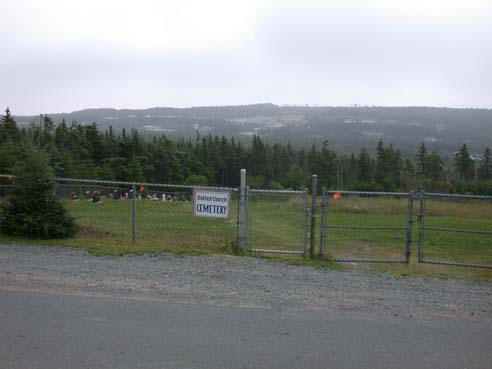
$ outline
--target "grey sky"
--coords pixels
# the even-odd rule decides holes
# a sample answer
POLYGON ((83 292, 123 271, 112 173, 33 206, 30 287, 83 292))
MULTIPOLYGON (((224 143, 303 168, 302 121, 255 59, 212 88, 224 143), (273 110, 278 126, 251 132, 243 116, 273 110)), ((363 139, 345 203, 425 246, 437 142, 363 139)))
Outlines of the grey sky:
POLYGON ((3 107, 9 106, 15 114, 53 113, 92 107, 141 108, 156 106, 175 106, 220 105, 271 102, 280 104, 363 105, 430 105, 460 107, 492 107, 492 0, 443 1, 433 0, 394 1, 386 0, 289 1, 285 0, 202 0, 158 1, 86 0, 82 1, 52 0, 0 0, 3 17, 0 27, 0 81, 0 102, 3 107))

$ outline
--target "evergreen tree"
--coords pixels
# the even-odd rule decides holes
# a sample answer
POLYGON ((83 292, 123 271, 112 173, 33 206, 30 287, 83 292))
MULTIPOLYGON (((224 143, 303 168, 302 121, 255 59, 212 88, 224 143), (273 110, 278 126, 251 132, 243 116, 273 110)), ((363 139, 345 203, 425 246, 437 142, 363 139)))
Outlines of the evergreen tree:
POLYGON ((474 162, 470 155, 466 144, 463 144, 460 149, 455 155, 454 166, 459 179, 467 181, 474 179, 475 175, 474 162))
POLYGON ((11 114, 11 113, 8 107, 5 111, 6 115, 0 120, 0 143, 6 142, 6 141, 10 140, 15 143, 18 143, 20 140, 20 133, 17 127, 17 125, 11 114))
MULTIPOLYGON (((323 172, 323 167, 322 158, 320 153, 317 149, 315 145, 314 143, 311 148, 308 152, 306 156, 307 162, 308 174, 311 175, 315 174, 319 175, 321 174, 318 174, 323 172)), ((329 186, 329 183, 328 185, 325 186, 329 186)))
POLYGON ((376 170, 376 182, 382 186, 384 190, 395 190, 401 186, 401 178, 402 160, 400 151, 391 144, 388 148, 384 147, 383 141, 380 140, 377 147, 376 170))
POLYGON ((69 139, 69 132, 64 118, 63 117, 62 123, 56 127, 55 132, 55 136, 54 141, 56 148, 60 150, 64 150, 67 147, 69 139))
POLYGON ((43 119, 43 123, 41 137, 40 136, 41 143, 40 143, 42 148, 44 148, 47 152, 51 152, 53 148, 54 144, 54 138, 53 136, 55 129, 53 120, 47 115, 44 115, 43 119))
POLYGON ((267 167, 267 162, 266 157, 267 155, 265 146, 259 136, 254 136, 252 144, 251 151, 249 156, 248 171, 253 176, 261 175, 265 176, 265 174, 267 167))
POLYGON ((381 184, 386 181, 386 177, 388 172, 388 163, 386 151, 382 139, 380 139, 377 146, 376 151, 376 171, 375 178, 376 176, 376 181, 381 184))
POLYGON ((359 155, 358 160, 357 177, 357 181, 360 183, 368 183, 371 181, 372 177, 372 170, 371 159, 365 148, 363 147, 360 152, 359 155))
POLYGON ((417 178, 422 179, 427 177, 428 173, 428 155, 426 147, 424 143, 422 142, 415 157, 416 174, 417 178))
POLYGON ((127 171, 127 178, 132 181, 139 182, 145 182, 144 173, 141 163, 139 159, 135 157, 130 162, 127 171))
POLYGON ((320 179, 321 186, 329 187, 334 185, 340 183, 340 176, 343 175, 343 166, 338 162, 336 153, 329 149, 328 141, 324 141, 321 150, 319 157, 321 166, 321 171, 316 173, 311 171, 311 174, 317 174, 320 179))
POLYGON ((304 187, 306 181, 306 177, 304 173, 300 167, 296 164, 294 164, 286 176, 286 185, 294 190, 302 190, 304 187))
POLYGON ((424 143, 420 144, 413 158, 402 158, 400 150, 391 144, 387 147, 380 139, 373 158, 364 147, 357 155, 346 153, 338 156, 325 141, 321 147, 314 145, 310 148, 293 148, 290 143, 269 144, 256 135, 248 145, 223 137, 197 134, 196 138, 168 140, 165 136, 145 138, 135 129, 118 134, 110 127, 104 132, 100 131, 95 123, 91 125, 83 125, 73 121, 69 128, 64 121, 57 125, 48 115, 41 115, 39 120, 19 130, 7 108, 6 115, 0 121, 0 171, 7 174, 18 159, 17 150, 26 142, 49 154, 49 161, 57 177, 94 178, 169 183, 181 183, 191 176, 205 176, 209 185, 235 187, 239 185, 239 173, 241 168, 247 168, 249 177, 256 187, 292 187, 292 170, 296 164, 306 178, 311 174, 318 174, 320 187, 391 191, 412 188, 427 188, 486 193, 490 185, 482 182, 490 180, 492 173, 490 148, 486 149, 477 172, 479 182, 465 183, 460 181, 450 182, 452 177, 467 181, 475 178, 474 163, 465 145, 457 152, 452 165, 445 165, 443 158, 437 149, 429 153, 424 143), (454 168, 454 172, 449 171, 449 167, 454 168))
POLYGON ((94 122, 92 125, 86 126, 84 128, 85 137, 84 138, 89 148, 89 154, 88 154, 90 158, 95 164, 99 164, 104 157, 105 152, 104 147, 103 137, 98 130, 96 125, 94 122))
POLYGON ((12 173, 12 170, 18 159, 17 156, 17 151, 18 153, 17 146, 11 141, 9 140, 0 144, 0 174, 8 173, 12 173))
POLYGON ((482 158, 478 173, 478 178, 481 180, 491 180, 492 178, 492 158, 491 151, 489 147, 488 146, 485 150, 483 158, 482 158))
POLYGON ((437 149, 436 149, 432 151, 432 153, 428 156, 427 163, 427 167, 426 171, 427 171, 426 177, 434 181, 438 181, 442 179, 443 175, 443 163, 442 158, 441 158, 437 149))
POLYGON ((19 166, 14 169, 15 178, 13 182, 13 188, 5 201, 0 206, 0 231, 7 235, 46 239, 70 237, 76 233, 76 225, 56 196, 53 172, 48 165, 46 155, 41 152, 29 151, 19 166))

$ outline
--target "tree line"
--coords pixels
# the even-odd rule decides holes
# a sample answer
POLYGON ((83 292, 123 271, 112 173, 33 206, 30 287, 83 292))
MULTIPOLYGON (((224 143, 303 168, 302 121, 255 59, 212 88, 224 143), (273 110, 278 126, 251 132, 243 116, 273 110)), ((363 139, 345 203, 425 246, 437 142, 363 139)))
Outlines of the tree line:
POLYGON ((460 146, 449 161, 436 149, 429 152, 423 142, 416 148, 414 157, 403 157, 399 149, 380 140, 372 156, 365 146, 357 152, 349 155, 336 153, 327 141, 310 147, 294 147, 289 143, 266 143, 258 136, 254 136, 248 146, 230 138, 208 135, 170 140, 164 135, 147 138, 142 137, 135 128, 115 133, 111 126, 102 132, 95 123, 88 125, 81 124, 74 120, 68 125, 64 120, 56 126, 48 115, 42 116, 39 121, 19 128, 8 109, 0 121, 0 173, 10 173, 18 161, 22 159, 27 151, 35 149, 46 153, 55 175, 59 177, 96 179, 235 187, 239 185, 241 168, 247 169, 249 186, 255 188, 288 189, 302 189, 309 186, 310 176, 317 173, 320 188, 377 191, 397 191, 422 190, 438 192, 484 194, 492 195, 492 157, 490 148, 486 147, 481 158, 472 158, 466 143, 460 146))

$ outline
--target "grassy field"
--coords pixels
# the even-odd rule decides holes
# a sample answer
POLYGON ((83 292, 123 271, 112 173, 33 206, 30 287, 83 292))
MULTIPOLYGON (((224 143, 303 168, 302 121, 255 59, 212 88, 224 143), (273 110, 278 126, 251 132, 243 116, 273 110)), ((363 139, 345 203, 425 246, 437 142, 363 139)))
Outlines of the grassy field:
MULTIPOLYGON (((402 230, 363 230, 327 229, 327 249, 334 258, 378 258, 403 259, 405 247, 407 218, 407 200, 402 198, 366 198, 355 196, 348 196, 341 199, 328 201, 327 223, 332 226, 398 227, 402 230)), ((424 230, 424 258, 428 260, 482 264, 492 264, 492 234, 430 230, 424 230)), ((444 228, 452 230, 485 231, 492 232, 492 202, 487 203, 482 201, 470 200, 463 200, 445 201, 434 198, 427 198, 425 204, 424 227, 429 228, 444 228)), ((412 245, 413 253, 417 253, 418 233, 418 219, 419 201, 413 207, 412 245)))
MULTIPOLYGON (((64 202, 81 229, 76 238, 63 240, 40 241, 22 240, 2 237, 3 241, 32 243, 83 248, 95 254, 153 253, 166 252, 193 254, 228 254, 237 253, 237 198, 234 199, 230 220, 212 220, 192 217, 192 203, 188 201, 165 202, 159 201, 137 201, 136 226, 136 241, 132 243, 132 202, 105 199, 95 204, 86 200, 64 202)), ((492 270, 418 264, 416 259, 418 234, 418 201, 414 204, 412 237, 412 259, 409 266, 402 265, 350 263, 338 264, 330 263, 329 258, 381 259, 404 260, 405 256, 407 199, 403 198, 372 198, 353 196, 345 196, 338 200, 329 199, 327 217, 329 226, 400 227, 396 230, 327 229, 326 251, 328 260, 306 260, 299 256, 266 255, 262 257, 298 264, 306 264, 344 268, 364 268, 392 273, 396 275, 422 275, 438 277, 454 277, 481 280, 492 280, 492 270)), ((251 204, 251 247, 265 249, 299 251, 303 249, 304 237, 301 225, 304 221, 305 209, 308 204, 302 196, 284 196, 258 193, 253 196, 251 204)), ((492 264, 492 235, 430 231, 425 232, 425 259, 485 264, 492 264)), ((492 230, 492 204, 475 201, 441 201, 427 198, 425 226, 479 230, 492 230)), ((319 247, 320 214, 319 212, 315 247, 319 247)), ((309 217, 306 238, 309 246, 309 217)))
POLYGON ((303 251, 304 247, 304 237, 302 225, 307 221, 305 209, 307 205, 307 199, 302 195, 290 195, 279 193, 251 193, 250 214, 251 219, 250 223, 251 247, 257 249, 299 251, 303 251))
MULTIPOLYGON (((405 260, 407 213, 407 198, 384 198, 362 197, 351 195, 337 200, 329 199, 327 206, 327 224, 331 226, 394 227, 402 228, 397 230, 331 229, 327 229, 326 251, 331 258, 378 259, 405 260)), ((424 230, 424 260, 465 263, 492 264, 492 234, 462 233, 448 231, 424 230)), ((452 199, 426 198, 425 205, 424 227, 432 228, 462 229, 476 231, 492 231, 492 202, 452 199)), ((488 280, 492 279, 492 270, 440 265, 419 264, 417 259, 419 231, 418 223, 419 201, 415 200, 413 205, 412 226, 411 262, 408 267, 387 264, 381 265, 357 263, 357 266, 377 270, 408 274, 426 275, 443 277, 456 276, 488 280)))

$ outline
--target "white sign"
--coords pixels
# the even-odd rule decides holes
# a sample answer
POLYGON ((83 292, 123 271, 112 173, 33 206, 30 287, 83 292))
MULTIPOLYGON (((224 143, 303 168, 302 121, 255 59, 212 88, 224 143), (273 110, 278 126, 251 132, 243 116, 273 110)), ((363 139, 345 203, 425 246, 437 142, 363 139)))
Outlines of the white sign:
POLYGON ((193 215, 196 217, 229 219, 230 215, 230 210, 231 196, 229 191, 220 191, 202 190, 196 187, 193 192, 193 215))

